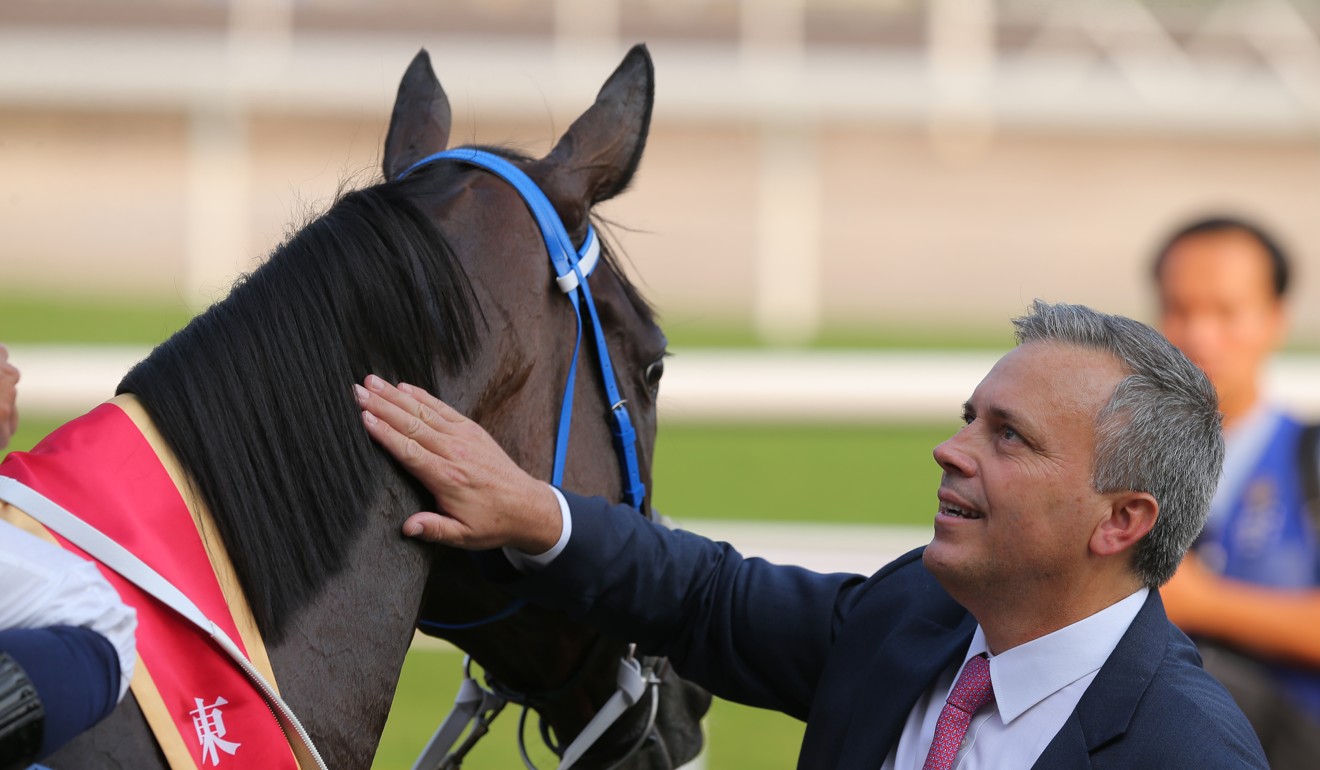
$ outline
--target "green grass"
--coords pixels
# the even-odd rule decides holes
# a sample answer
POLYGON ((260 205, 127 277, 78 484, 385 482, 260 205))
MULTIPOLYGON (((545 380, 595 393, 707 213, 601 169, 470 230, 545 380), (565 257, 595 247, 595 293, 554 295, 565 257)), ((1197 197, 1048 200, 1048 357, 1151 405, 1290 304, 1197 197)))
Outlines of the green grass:
MULTIPOLYGON (((180 299, 160 297, 131 299, 108 297, 53 296, 40 292, 18 292, 11 289, 0 293, 0 341, 18 344, 76 343, 156 344, 187 323, 193 314, 180 299)), ((1004 350, 1013 343, 1007 322, 992 330, 969 327, 940 329, 915 329, 898 326, 837 322, 828 325, 803 347, 815 348, 974 349, 1004 350)), ((768 347, 751 324, 744 320, 715 320, 675 314, 665 322, 665 331, 673 347, 768 347)))
POLYGON ((181 300, 153 299, 126 300, 122 298, 56 297, 27 293, 19 294, 0 294, 0 342, 20 344, 71 343, 102 344, 157 344, 186 324, 192 315, 181 300))
MULTIPOLYGON (((1007 321, 992 327, 960 326, 943 328, 915 327, 899 324, 850 322, 835 319, 827 322, 819 332, 803 344, 788 347, 816 349, 979 350, 1003 351, 1013 346, 1012 330, 1007 321)), ((667 314, 662 319, 662 326, 672 348, 766 348, 771 346, 748 320, 699 318, 677 314, 667 314)))
POLYGON ((930 522, 940 473, 930 453, 934 446, 952 434, 957 426, 736 426, 669 424, 660 426, 654 468, 654 504, 658 510, 681 521, 702 518, 859 523, 918 524, 930 522))
MULTIPOLYGON (((193 315, 181 298, 151 297, 146 298, 57 296, 41 291, 21 291, 8 287, 0 293, 0 342, 19 344, 72 343, 157 344, 185 324, 193 315)), ((819 333, 805 343, 791 347, 822 349, 972 350, 1005 351, 1014 344, 1009 321, 987 325, 967 324, 944 327, 917 326, 898 322, 863 322, 829 318, 819 333)), ((661 319, 672 348, 772 348, 748 320, 673 311, 661 319)), ((1290 352, 1320 352, 1320 336, 1305 329, 1295 329, 1283 349, 1290 352)))

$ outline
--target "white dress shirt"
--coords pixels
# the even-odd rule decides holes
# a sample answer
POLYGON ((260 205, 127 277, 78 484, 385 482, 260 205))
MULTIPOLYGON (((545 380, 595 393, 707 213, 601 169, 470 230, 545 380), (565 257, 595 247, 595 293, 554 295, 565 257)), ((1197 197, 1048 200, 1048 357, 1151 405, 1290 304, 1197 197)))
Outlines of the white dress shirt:
POLYGON ((962 662, 944 672, 912 707, 898 742, 880 770, 921 770, 934 735, 936 722, 957 677, 966 661, 983 653, 988 656, 995 700, 974 715, 954 766, 959 770, 1030 768, 1059 731, 1144 604, 1149 589, 1143 587, 1130 596, 1082 620, 997 655, 990 655, 983 631, 979 624, 962 662))

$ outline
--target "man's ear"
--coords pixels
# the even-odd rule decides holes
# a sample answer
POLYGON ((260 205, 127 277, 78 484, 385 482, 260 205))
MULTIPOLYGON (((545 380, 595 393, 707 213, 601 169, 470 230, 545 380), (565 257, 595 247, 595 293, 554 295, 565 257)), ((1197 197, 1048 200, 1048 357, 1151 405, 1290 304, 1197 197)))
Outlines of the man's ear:
POLYGON ((1151 531, 1158 519, 1159 509, 1157 501, 1148 492, 1124 492, 1113 499, 1107 515, 1096 525, 1089 542, 1090 551, 1097 556, 1112 556, 1130 550, 1151 531))

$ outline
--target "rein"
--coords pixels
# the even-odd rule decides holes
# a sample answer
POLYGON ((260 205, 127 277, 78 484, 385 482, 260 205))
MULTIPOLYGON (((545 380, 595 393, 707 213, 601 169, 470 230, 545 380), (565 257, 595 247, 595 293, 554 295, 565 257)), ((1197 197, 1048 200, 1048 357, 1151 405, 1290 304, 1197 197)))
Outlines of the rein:
MULTIPOLYGON (((576 336, 558 421, 551 484, 562 487, 570 436, 576 377, 584 327, 582 307, 586 308, 611 419, 611 429, 622 475, 624 500, 641 512, 646 490, 641 478, 636 433, 624 399, 620 394, 604 331, 586 279, 600 262, 601 243, 594 229, 589 223, 582 247, 576 248, 548 197, 526 173, 504 158, 483 150, 463 148, 434 153, 412 164, 395 178, 398 182, 420 168, 441 161, 452 161, 478 167, 505 180, 519 193, 539 228, 560 290, 568 296, 576 317, 576 336)), ((470 674, 470 661, 464 661, 464 679, 451 710, 413 766, 414 770, 457 767, 508 701, 524 705, 518 731, 519 752, 527 769, 535 770, 522 739, 531 697, 504 689, 500 694, 482 687, 470 674), (458 749, 450 749, 470 724, 473 728, 458 749)), ((570 745, 562 749, 551 744, 542 728, 543 739, 560 758, 559 770, 571 768, 618 719, 650 691, 651 701, 647 730, 617 763, 622 763, 642 746, 658 713, 658 665, 652 658, 637 659, 631 646, 627 655, 620 659, 615 692, 570 745)), ((473 622, 449 624, 419 618, 418 626, 443 630, 469 629, 504 619, 522 607, 526 600, 518 599, 490 617, 473 622)))

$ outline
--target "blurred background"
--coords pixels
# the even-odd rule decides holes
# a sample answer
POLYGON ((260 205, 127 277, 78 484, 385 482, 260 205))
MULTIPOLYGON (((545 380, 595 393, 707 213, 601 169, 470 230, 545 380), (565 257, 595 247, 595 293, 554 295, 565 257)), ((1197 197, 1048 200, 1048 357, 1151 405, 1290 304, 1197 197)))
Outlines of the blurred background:
MULTIPOLYGON (((1153 320, 1148 262, 1159 241, 1182 220, 1214 210, 1249 216, 1278 234, 1298 264, 1290 349, 1274 363, 1271 388, 1302 414, 1320 415, 1320 302, 1320 183, 1320 2, 1305 0, 285 0, 8 0, 0 4, 0 337, 23 372, 19 449, 109 395, 124 369, 209 302, 344 188, 374 181, 397 81, 416 50, 426 46, 455 111, 454 141, 508 144, 540 155, 588 104, 629 45, 645 40, 657 66, 656 110, 647 152, 631 191, 603 207, 639 283, 658 308, 675 352, 663 391, 656 499, 659 508, 754 551, 834 569, 868 569, 926 536, 937 472, 928 450, 955 427, 960 402, 1011 340, 1008 320, 1038 296, 1153 320)), ((410 659, 377 767, 406 767, 447 704, 458 665, 454 651, 419 645, 410 659)), ((721 704, 710 718, 709 768, 793 767, 801 727, 788 720, 721 704)), ((475 753, 470 767, 507 767, 517 760, 510 740, 494 737, 475 753)))

